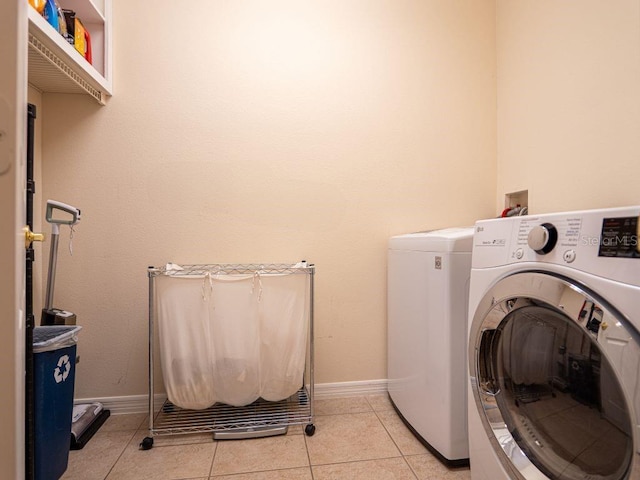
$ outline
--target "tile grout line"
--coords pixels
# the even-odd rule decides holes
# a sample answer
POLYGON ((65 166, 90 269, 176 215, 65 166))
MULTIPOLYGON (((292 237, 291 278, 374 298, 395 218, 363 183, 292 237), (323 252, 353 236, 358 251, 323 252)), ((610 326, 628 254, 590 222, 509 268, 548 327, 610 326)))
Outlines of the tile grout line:
POLYGON ((394 444, 398 450, 404 463, 407 465, 414 477, 418 480, 417 474, 411 466, 402 450, 387 427, 383 421, 380 417, 379 413, 374 407, 369 400, 368 396, 365 396, 366 401, 367 401, 372 409, 378 420, 394 444))
MULTIPOLYGON (((307 436, 303 428, 303 432, 302 434, 304 438, 305 449, 307 454, 307 458, 309 463, 309 470, 311 478, 311 480, 315 480, 315 478, 312 466, 309 450, 307 440, 307 436)), ((315 417, 314 419, 314 426, 315 424, 315 417)))
POLYGON ((137 434, 140 427, 137 428, 137 429, 132 432, 131 437, 128 442, 124 445, 123 449, 114 461, 106 474, 103 480, 107 480, 113 471, 118 462, 122 457, 131 443, 136 437, 137 434))
POLYGON ((207 479, 209 479, 213 478, 213 470, 216 458, 218 454, 218 441, 214 439, 213 438, 213 434, 211 434, 212 436, 212 443, 213 443, 215 447, 214 452, 208 474, 207 479))

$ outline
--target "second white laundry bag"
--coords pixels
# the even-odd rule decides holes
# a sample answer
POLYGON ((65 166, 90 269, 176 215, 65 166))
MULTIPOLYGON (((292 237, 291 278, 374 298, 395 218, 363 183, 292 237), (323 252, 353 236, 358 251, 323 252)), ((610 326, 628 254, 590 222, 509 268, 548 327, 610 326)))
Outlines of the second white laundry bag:
POLYGON ((260 390, 262 399, 272 401, 277 401, 288 397, 296 392, 302 385, 307 347, 308 323, 309 279, 307 275, 290 274, 288 275, 260 275, 261 293, 259 300, 260 350, 261 380, 260 390))
POLYGON ((217 275, 211 277, 209 305, 209 319, 211 335, 209 357, 212 364, 212 380, 217 401, 235 406, 247 405, 260 398, 260 357, 258 303, 258 293, 252 276, 239 276, 217 275))

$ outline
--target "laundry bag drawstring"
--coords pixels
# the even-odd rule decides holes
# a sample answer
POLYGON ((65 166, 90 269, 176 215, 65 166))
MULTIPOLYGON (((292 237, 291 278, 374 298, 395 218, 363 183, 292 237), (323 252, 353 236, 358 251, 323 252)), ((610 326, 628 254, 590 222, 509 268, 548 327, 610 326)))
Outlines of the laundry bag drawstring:
POLYGON ((256 281, 258 285, 258 302, 260 302, 261 301, 263 289, 262 284, 261 276, 259 271, 255 271, 253 275, 252 289, 251 294, 253 295, 255 291, 256 285, 256 281))
POLYGON ((202 288, 202 295, 203 301, 207 301, 211 296, 213 291, 213 278, 211 272, 207 272, 204 277, 203 279, 202 288), (208 292, 209 294, 207 298, 207 282, 208 284, 208 292))

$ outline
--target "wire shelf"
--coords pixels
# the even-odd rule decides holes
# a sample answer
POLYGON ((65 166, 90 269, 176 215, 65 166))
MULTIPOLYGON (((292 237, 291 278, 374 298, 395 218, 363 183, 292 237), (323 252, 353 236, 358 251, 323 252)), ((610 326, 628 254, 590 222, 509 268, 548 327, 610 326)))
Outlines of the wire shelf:
POLYGON ((242 431, 267 427, 281 427, 308 424, 312 422, 311 405, 306 388, 302 388, 288 399, 276 402, 272 402, 260 399, 247 406, 238 407, 217 403, 211 407, 201 410, 189 410, 178 407, 166 400, 156 417, 152 433, 157 436, 202 433, 212 433, 242 431))

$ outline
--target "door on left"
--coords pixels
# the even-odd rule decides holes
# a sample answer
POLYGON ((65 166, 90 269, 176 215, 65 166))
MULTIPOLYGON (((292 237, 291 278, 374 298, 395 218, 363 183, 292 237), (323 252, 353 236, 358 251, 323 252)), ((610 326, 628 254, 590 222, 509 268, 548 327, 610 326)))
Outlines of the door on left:
POLYGON ((0 478, 25 478, 25 351, 26 327, 24 306, 25 302, 25 235, 24 230, 26 205, 25 186, 27 95, 27 1, 1 1, 0 6, 0 16, 2 23, 0 30, 0 57, 2 61, 0 72, 0 219, 2 223, 0 230, 0 374, 2 381, 0 392, 0 430, 0 478))

